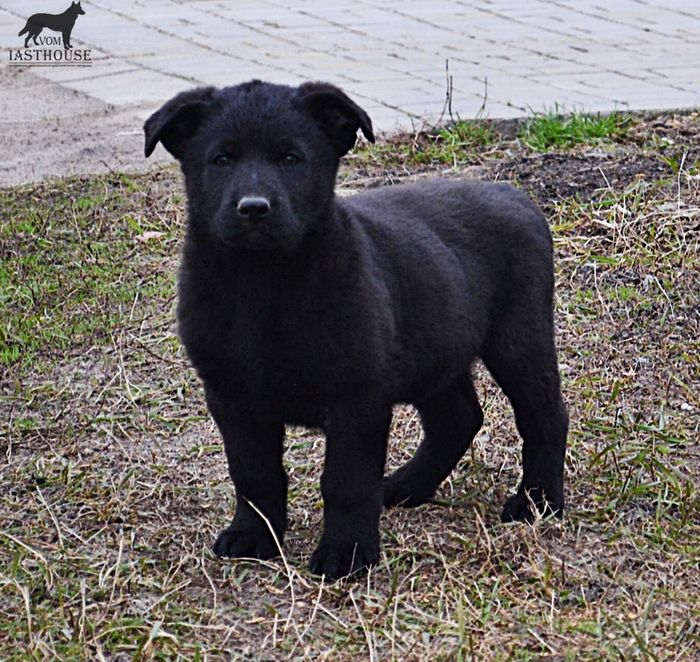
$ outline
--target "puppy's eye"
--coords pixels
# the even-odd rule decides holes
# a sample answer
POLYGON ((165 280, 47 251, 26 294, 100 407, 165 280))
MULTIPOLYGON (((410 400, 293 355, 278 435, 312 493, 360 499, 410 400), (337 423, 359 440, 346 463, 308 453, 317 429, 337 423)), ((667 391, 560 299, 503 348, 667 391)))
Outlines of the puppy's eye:
POLYGON ((295 154, 290 152, 285 154, 281 157, 280 162, 284 165, 294 165, 298 164, 301 160, 299 156, 295 154))
POLYGON ((232 160, 230 156, 225 154, 219 154, 214 157, 212 161, 215 165, 220 166, 226 166, 231 164, 232 160))

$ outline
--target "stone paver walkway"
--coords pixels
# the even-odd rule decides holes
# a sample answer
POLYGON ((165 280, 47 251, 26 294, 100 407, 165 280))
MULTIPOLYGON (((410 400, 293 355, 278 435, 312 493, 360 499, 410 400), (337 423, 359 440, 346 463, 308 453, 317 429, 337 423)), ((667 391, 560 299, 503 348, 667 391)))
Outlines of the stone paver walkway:
MULTIPOLYGON (((297 2, 274 0, 237 1, 117 0, 84 1, 72 37, 73 47, 92 49, 93 67, 13 67, 7 53, 24 45, 18 34, 30 12, 62 12, 70 0, 0 0, 0 39, 4 60, 0 83, 7 91, 0 100, 0 128, 22 134, 17 124, 24 110, 28 122, 65 122, 65 118, 81 116, 98 135, 100 123, 113 124, 122 139, 114 141, 117 167, 123 165, 124 151, 132 148, 144 117, 173 94, 194 84, 230 85, 253 77, 293 84, 310 79, 324 79, 341 86, 366 108, 380 132, 416 126, 424 119, 436 120, 445 108, 447 59, 452 80, 452 113, 466 119, 478 116, 508 118, 558 105, 567 110, 659 109, 700 106, 700 3, 695 0, 304 0, 297 2), (34 93, 43 89, 43 101, 34 93)), ((0 157, 0 175, 27 165, 6 154, 0 157)), ((0 149, 13 148, 11 137, 0 138, 0 149)), ((92 160, 86 153, 80 166, 92 160)))

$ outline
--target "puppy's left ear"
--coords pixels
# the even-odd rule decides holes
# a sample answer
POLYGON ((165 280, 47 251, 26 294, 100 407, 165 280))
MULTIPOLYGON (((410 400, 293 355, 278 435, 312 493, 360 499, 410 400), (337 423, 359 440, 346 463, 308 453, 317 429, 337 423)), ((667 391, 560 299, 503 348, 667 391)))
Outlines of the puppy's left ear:
POLYGON ((336 146, 339 157, 345 154, 355 145, 358 129, 361 130, 367 140, 373 143, 375 139, 370 118, 365 111, 354 102, 340 89, 328 83, 311 82, 302 84, 298 89, 298 102, 309 111, 321 124, 332 142, 336 146))

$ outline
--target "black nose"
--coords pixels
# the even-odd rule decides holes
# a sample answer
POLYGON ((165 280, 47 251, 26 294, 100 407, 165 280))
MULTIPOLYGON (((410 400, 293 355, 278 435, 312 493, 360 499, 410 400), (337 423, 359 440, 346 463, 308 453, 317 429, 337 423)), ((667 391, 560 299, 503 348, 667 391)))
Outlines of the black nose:
POLYGON ((250 220, 255 220, 267 216, 272 208, 269 200, 263 197, 244 197, 238 202, 237 209, 237 214, 241 217, 250 220))

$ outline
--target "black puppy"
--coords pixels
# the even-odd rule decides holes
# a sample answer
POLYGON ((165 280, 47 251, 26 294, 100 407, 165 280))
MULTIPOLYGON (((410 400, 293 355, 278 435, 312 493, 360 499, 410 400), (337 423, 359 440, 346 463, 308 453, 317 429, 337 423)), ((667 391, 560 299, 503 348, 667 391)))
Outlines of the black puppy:
POLYGON ((200 88, 177 95, 145 122, 145 152, 148 157, 159 141, 181 162, 188 197, 189 219, 180 274, 178 316, 182 341, 204 384, 208 406, 222 434, 237 499, 235 518, 218 537, 213 550, 220 556, 270 558, 279 553, 261 511, 281 542, 286 526, 287 479, 282 463, 284 424, 320 426, 326 434, 326 453, 321 485, 324 502, 324 533, 310 561, 311 571, 337 579, 379 561, 379 521, 382 505, 414 506, 428 501, 468 448, 483 419, 469 372, 474 359, 481 357, 513 405, 523 445, 523 481, 504 507, 502 520, 532 520, 531 502, 542 512, 562 513, 567 415, 562 401, 553 334, 553 277, 551 237, 545 219, 528 197, 508 185, 443 180, 386 188, 340 200, 333 195, 339 158, 353 147, 358 129, 373 142, 370 117, 340 90, 324 83, 307 83, 295 88, 254 81, 225 89, 200 88), (416 405, 426 434, 412 461, 382 481, 392 406, 399 401, 416 405))

